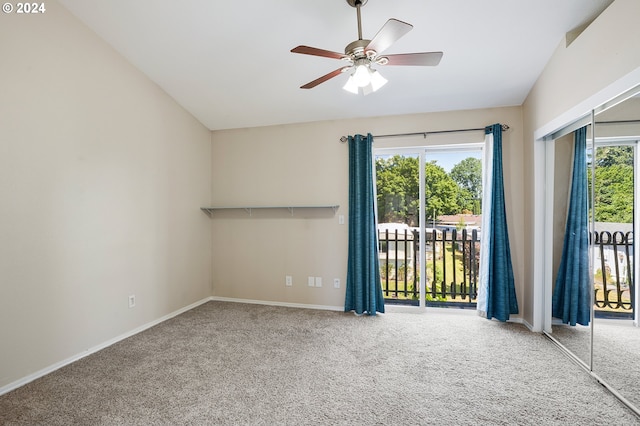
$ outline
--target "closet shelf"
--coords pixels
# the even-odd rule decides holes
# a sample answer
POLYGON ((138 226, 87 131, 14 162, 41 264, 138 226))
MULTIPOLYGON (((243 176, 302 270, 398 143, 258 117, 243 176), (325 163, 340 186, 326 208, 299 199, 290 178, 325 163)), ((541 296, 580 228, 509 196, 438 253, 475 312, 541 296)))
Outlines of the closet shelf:
POLYGON ((203 207, 200 209, 206 212, 210 217, 214 211, 219 210, 243 210, 252 216, 252 210, 271 209, 285 209, 289 211, 292 216, 295 209, 332 209, 334 214, 335 214, 340 206, 338 205, 297 205, 293 206, 234 206, 212 207, 203 207))

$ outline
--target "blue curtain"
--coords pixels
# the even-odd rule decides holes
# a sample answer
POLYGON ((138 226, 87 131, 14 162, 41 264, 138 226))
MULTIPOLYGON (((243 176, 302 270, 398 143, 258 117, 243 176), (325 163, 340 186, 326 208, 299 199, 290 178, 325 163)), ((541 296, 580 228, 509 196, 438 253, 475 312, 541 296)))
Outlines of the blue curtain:
POLYGON ((578 323, 585 326, 589 324, 591 299, 589 269, 588 196, 588 188, 586 158, 586 126, 574 131, 574 140, 575 144, 572 177, 570 196, 561 262, 556 279, 553 293, 552 306, 552 313, 554 317, 561 319, 563 323, 574 326, 578 323))
POLYGON ((510 315, 519 313, 515 290, 506 217, 503 178, 502 153, 502 124, 495 124, 485 128, 485 134, 490 135, 487 139, 487 156, 491 161, 486 175, 491 177, 484 186, 482 241, 480 272, 481 272, 480 292, 478 300, 478 311, 488 319, 495 318, 500 321, 507 321, 510 315))
POLYGON ((384 301, 382 291, 379 268, 375 214, 375 197, 373 181, 372 137, 369 133, 366 137, 361 135, 349 136, 348 140, 349 150, 349 231, 348 262, 345 303, 345 312, 354 311, 358 314, 376 315, 376 312, 384 313, 384 301))

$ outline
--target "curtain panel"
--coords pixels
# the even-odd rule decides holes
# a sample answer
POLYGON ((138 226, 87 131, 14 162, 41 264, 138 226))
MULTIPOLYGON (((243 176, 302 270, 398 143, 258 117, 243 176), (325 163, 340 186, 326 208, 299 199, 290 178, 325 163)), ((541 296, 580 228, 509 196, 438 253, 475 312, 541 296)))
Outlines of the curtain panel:
POLYGON ((349 136, 348 140, 349 152, 349 200, 348 261, 345 304, 345 312, 353 311, 357 314, 375 315, 384 312, 384 304, 379 267, 375 210, 375 195, 373 177, 372 134, 365 136, 361 135, 349 136))
POLYGON ((384 301, 380 279, 380 269, 378 255, 378 234, 376 230, 375 205, 375 194, 373 180, 373 137, 369 133, 367 136, 357 135, 349 137, 349 251, 347 267, 347 280, 344 312, 353 311, 358 314, 376 315, 376 312, 384 313, 384 301))
POLYGON ((500 321, 507 321, 511 314, 519 313, 515 289, 506 217, 503 176, 502 153, 502 124, 495 124, 486 128, 484 164, 485 170, 483 186, 481 251, 480 258, 480 281, 477 308, 479 314, 489 319, 495 318, 500 321))
POLYGON ((580 324, 585 326, 589 325, 591 313, 591 298, 589 269, 588 192, 586 145, 587 126, 574 131, 574 156, 568 209, 561 263, 556 277, 552 301, 552 316, 561 319, 563 323, 573 325, 580 324))

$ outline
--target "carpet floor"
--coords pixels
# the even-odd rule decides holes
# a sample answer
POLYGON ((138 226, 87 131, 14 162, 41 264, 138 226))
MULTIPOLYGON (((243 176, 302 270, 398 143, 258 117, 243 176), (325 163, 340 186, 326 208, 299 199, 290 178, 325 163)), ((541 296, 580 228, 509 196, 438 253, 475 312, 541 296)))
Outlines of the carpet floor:
MULTIPOLYGON (((594 322, 593 339, 593 371, 604 381, 614 388, 624 397, 637 407, 640 407, 640 361, 640 328, 633 326, 632 320, 621 320, 596 318, 594 322)), ((591 350, 590 352, 591 331, 589 327, 580 326, 554 325, 552 336, 586 364, 590 364, 591 350)))
POLYGON ((422 314, 393 312, 372 317, 325 311, 233 303, 209 302, 47 375, 0 397, 0 425, 391 425, 639 425, 639 419, 548 339, 517 324, 486 321, 473 312, 435 309, 422 314))

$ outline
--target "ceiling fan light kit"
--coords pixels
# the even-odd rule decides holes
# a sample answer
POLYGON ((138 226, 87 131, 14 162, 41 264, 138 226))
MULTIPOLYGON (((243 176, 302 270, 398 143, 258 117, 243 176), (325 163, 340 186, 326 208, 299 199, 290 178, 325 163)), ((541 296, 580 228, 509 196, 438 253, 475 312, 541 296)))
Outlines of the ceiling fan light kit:
POLYGON ((367 65, 359 65, 353 73, 348 79, 346 84, 343 87, 344 90, 356 94, 362 89, 362 93, 365 95, 376 91, 386 84, 388 80, 383 77, 377 70, 372 69, 367 65))
POLYGON ((376 91, 386 84, 387 80, 375 69, 370 65, 434 66, 438 65, 443 55, 443 52, 429 52, 389 55, 379 55, 414 27, 410 24, 394 19, 389 19, 377 33, 372 40, 362 39, 360 8, 366 4, 368 0, 347 0, 347 4, 357 9, 358 39, 350 43, 346 46, 344 54, 302 45, 291 50, 292 53, 297 53, 343 60, 349 63, 348 64, 302 86, 303 89, 310 89, 326 81, 343 73, 351 73, 343 89, 352 93, 357 94, 361 92, 365 95, 376 91))

